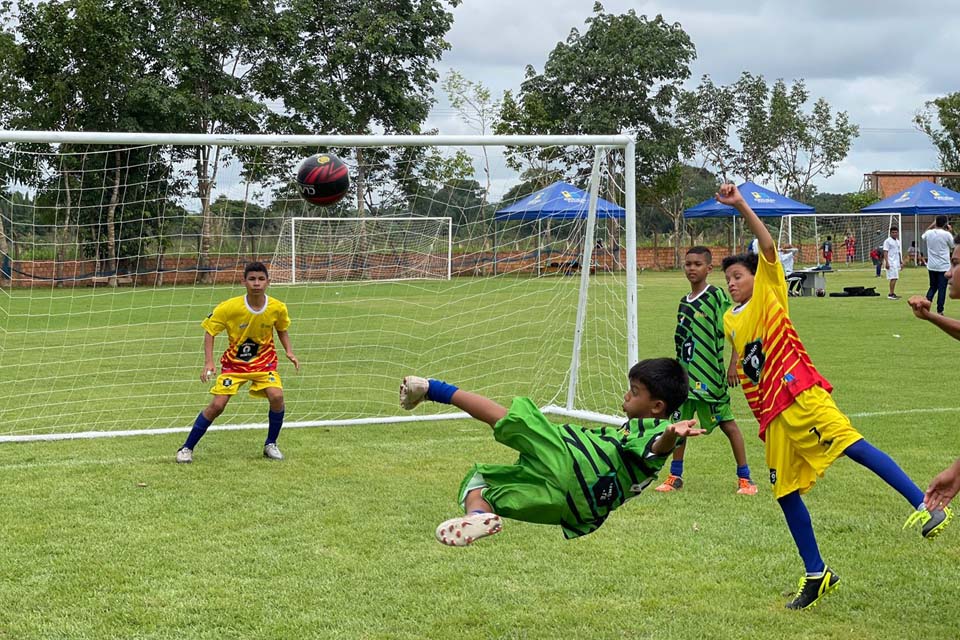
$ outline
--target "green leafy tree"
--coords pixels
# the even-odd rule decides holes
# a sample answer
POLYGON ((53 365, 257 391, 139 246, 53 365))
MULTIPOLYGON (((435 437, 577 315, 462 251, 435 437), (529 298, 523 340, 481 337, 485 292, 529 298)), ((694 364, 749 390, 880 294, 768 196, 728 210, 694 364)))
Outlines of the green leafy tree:
POLYGON ((789 86, 781 79, 769 87, 763 77, 744 72, 735 84, 725 87, 717 86, 705 75, 699 87, 682 97, 678 113, 688 123, 700 157, 728 180, 737 175, 745 179, 766 182, 777 191, 802 200, 814 195, 812 184, 817 177, 830 177, 848 153, 859 128, 850 122, 846 112, 831 113, 831 106, 821 97, 808 111, 806 107, 810 95, 802 79, 789 86))
MULTIPOLYGON (((942 171, 960 172, 960 92, 954 92, 925 103, 923 108, 914 118, 915 125, 928 136, 937 150, 942 171)), ((945 186, 954 189, 960 189, 960 180, 953 178, 946 181, 945 186)))
MULTIPOLYGON (((679 24, 666 22, 661 16, 650 19, 631 10, 621 15, 606 14, 601 3, 594 3, 594 15, 586 20, 586 32, 572 29, 566 41, 558 44, 549 55, 541 74, 529 65, 518 96, 504 94, 497 134, 633 134, 637 140, 638 174, 650 178, 660 156, 676 156, 676 142, 669 117, 682 83, 689 75, 689 64, 695 55, 694 46, 679 24)), ((533 150, 541 162, 548 166, 562 158, 570 177, 589 174, 592 158, 581 150, 533 150)), ((533 159, 527 154, 526 167, 532 166, 533 159)))

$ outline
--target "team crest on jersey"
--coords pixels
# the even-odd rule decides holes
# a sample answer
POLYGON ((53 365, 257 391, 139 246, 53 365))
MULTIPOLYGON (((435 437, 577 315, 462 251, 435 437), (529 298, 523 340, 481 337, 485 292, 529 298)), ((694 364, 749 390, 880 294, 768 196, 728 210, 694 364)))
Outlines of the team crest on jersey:
POLYGON ((611 474, 599 478, 592 488, 594 500, 597 506, 607 507, 612 505, 619 496, 619 488, 616 482, 615 476, 611 474))
POLYGON ((745 347, 741 363, 744 374, 755 384, 759 384, 760 379, 763 366, 765 362, 765 355, 762 349, 762 341, 759 339, 749 343, 745 347))
POLYGON ((244 342, 237 346, 237 359, 241 360, 245 362, 249 362, 255 358, 259 349, 259 344, 251 338, 249 338, 244 342))
POLYGON ((771 468, 769 471, 770 484, 775 485, 777 480, 777 473, 776 469, 771 468))
POLYGON ((674 411, 671 415, 671 420, 672 422, 676 422, 680 420, 681 418, 681 413, 679 409, 674 411))

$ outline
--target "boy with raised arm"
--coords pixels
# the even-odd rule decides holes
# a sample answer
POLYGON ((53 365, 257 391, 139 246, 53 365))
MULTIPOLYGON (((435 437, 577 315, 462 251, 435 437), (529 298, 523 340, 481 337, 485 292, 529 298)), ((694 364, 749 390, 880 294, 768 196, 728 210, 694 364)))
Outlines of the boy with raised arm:
MULTIPOLYGON (((678 309, 678 320, 674 336, 677 358, 688 374, 690 394, 673 419, 687 420, 698 416, 700 426, 710 433, 718 427, 729 440, 736 463, 737 494, 755 495, 758 489, 751 478, 746 456, 743 437, 735 421, 731 407, 728 387, 738 384, 735 363, 735 354, 731 354, 730 367, 724 365, 724 349, 723 314, 731 305, 730 299, 724 290, 707 283, 706 279, 713 268, 711 251, 705 246, 694 246, 687 251, 684 262, 684 272, 692 291, 681 298, 678 309)), ((680 443, 674 451, 669 477, 654 490, 660 492, 672 492, 682 489, 685 443, 680 443)))
POLYGON ((806 570, 795 596, 785 606, 790 609, 807 609, 836 587, 840 577, 822 560, 808 510, 801 497, 841 454, 870 469, 905 498, 913 509, 904 527, 919 525, 922 537, 933 538, 946 527, 952 514, 945 508, 926 509, 923 492, 888 455, 868 443, 835 404, 830 394, 833 386, 815 369, 790 319, 786 285, 773 240, 765 226, 733 184, 723 184, 716 200, 736 209, 760 241, 759 256, 731 256, 722 261, 728 289, 735 304, 724 316, 725 332, 740 358, 738 370, 745 396, 760 425, 760 437, 764 442, 773 493, 781 508, 806 570))
POLYGON ((683 368, 673 359, 661 358, 639 361, 628 373, 629 388, 621 406, 628 419, 621 427, 584 428, 573 424, 552 424, 529 398, 515 397, 508 409, 489 399, 438 380, 406 376, 400 386, 400 405, 409 411, 424 400, 454 405, 492 428, 495 439, 520 453, 515 464, 475 464, 461 483, 458 498, 465 515, 446 520, 436 528, 436 540, 449 546, 465 546, 502 530, 504 517, 539 524, 559 525, 567 539, 589 534, 599 528, 611 512, 638 494, 652 481, 679 439, 705 433, 691 420, 671 424, 667 419, 687 398, 687 379, 683 368))

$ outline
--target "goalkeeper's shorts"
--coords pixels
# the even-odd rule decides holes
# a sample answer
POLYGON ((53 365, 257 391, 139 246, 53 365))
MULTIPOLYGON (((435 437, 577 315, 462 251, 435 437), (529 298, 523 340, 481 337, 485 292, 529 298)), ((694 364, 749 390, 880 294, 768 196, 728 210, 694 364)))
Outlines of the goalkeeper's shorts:
POLYGON ((798 394, 792 404, 770 422, 766 430, 766 461, 770 474, 774 497, 778 499, 795 491, 806 493, 824 473, 827 468, 851 445, 864 437, 853 427, 848 417, 839 410, 828 392, 821 387, 816 385, 798 394))
POLYGON ((278 372, 274 371, 268 372, 244 373, 224 373, 219 375, 214 386, 209 392, 214 395, 236 395, 241 387, 248 382, 250 383, 249 396, 267 398, 266 389, 271 388, 277 388, 282 389, 282 383, 278 372))
POLYGON ((496 423, 494 430, 495 439, 519 452, 521 457, 513 465, 491 464, 475 464, 460 485, 459 499, 462 506, 468 492, 481 487, 483 497, 498 515, 522 521, 544 524, 560 524, 563 519, 571 517, 566 501, 565 479, 572 475, 570 456, 560 434, 560 429, 549 421, 529 399, 519 397, 514 399, 506 416, 496 423))

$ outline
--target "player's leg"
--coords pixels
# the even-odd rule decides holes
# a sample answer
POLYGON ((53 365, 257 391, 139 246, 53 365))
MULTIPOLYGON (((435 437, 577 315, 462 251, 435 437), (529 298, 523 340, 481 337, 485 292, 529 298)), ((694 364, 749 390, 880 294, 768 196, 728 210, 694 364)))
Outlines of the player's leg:
MULTIPOLYGON (((209 403, 198 415, 185 441, 176 454, 176 462, 181 463, 190 463, 193 459, 193 451, 198 443, 214 420, 221 415, 231 397, 235 394, 236 390, 232 388, 231 393, 216 394, 209 403)), ((222 384, 219 378, 214 390, 222 384)))
POLYGON ((682 479, 685 450, 686 446, 685 440, 674 449, 670 467, 670 473, 665 481, 655 488, 655 491, 662 492, 669 492, 678 490, 683 487, 683 479, 682 479))
POLYGON ((269 388, 265 390, 269 402, 268 421, 268 432, 264 444, 263 455, 267 458, 275 460, 283 460, 284 458, 277 445, 277 442, 283 423, 285 411, 285 405, 284 396, 282 388, 269 388))
POLYGON ((948 507, 939 508, 928 511, 923 501, 924 493, 906 474, 898 464, 886 453, 870 444, 864 438, 846 448, 843 453, 852 460, 872 471, 905 498, 914 510, 905 523, 904 528, 920 525, 921 536, 930 540, 943 531, 952 519, 952 512, 948 507))
POLYGON ((946 291, 948 282, 946 276, 946 272, 937 272, 938 280, 937 287, 938 285, 937 302, 937 312, 942 315, 944 310, 944 305, 946 297, 946 291))
MULTIPOLYGON (((666 480, 654 489, 658 492, 670 492, 679 490, 683 488, 683 480, 684 460, 686 441, 682 441, 674 450, 673 456, 670 467, 670 472, 666 480)), ((672 418, 677 418, 673 421, 689 420, 700 413, 699 402, 697 398, 692 397, 684 402, 672 418)), ((701 418, 701 425, 710 431, 709 422, 704 422, 701 418)))
POLYGON ((257 398, 265 398, 269 401, 268 418, 268 431, 263 448, 263 457, 274 460, 283 460, 284 457, 277 445, 277 440, 282 427, 285 413, 285 403, 281 378, 278 372, 273 371, 249 374, 251 384, 250 395, 257 398))
MULTIPOLYGON (((742 434, 734 420, 730 419, 723 419, 719 424, 721 431, 726 435, 730 442, 731 447, 737 467, 736 472, 738 480, 738 484, 737 493, 743 495, 755 495, 757 492, 757 485, 752 481, 745 451, 745 443, 742 434)), ((727 408, 729 411, 729 404, 727 408)))
POLYGON ((415 376, 406 376, 403 380, 400 387, 400 405, 406 409, 411 409, 425 399, 446 404, 450 404, 464 411, 476 419, 486 423, 492 427, 507 414, 507 409, 492 400, 478 394, 461 390, 455 386, 439 380, 422 378, 415 376))

